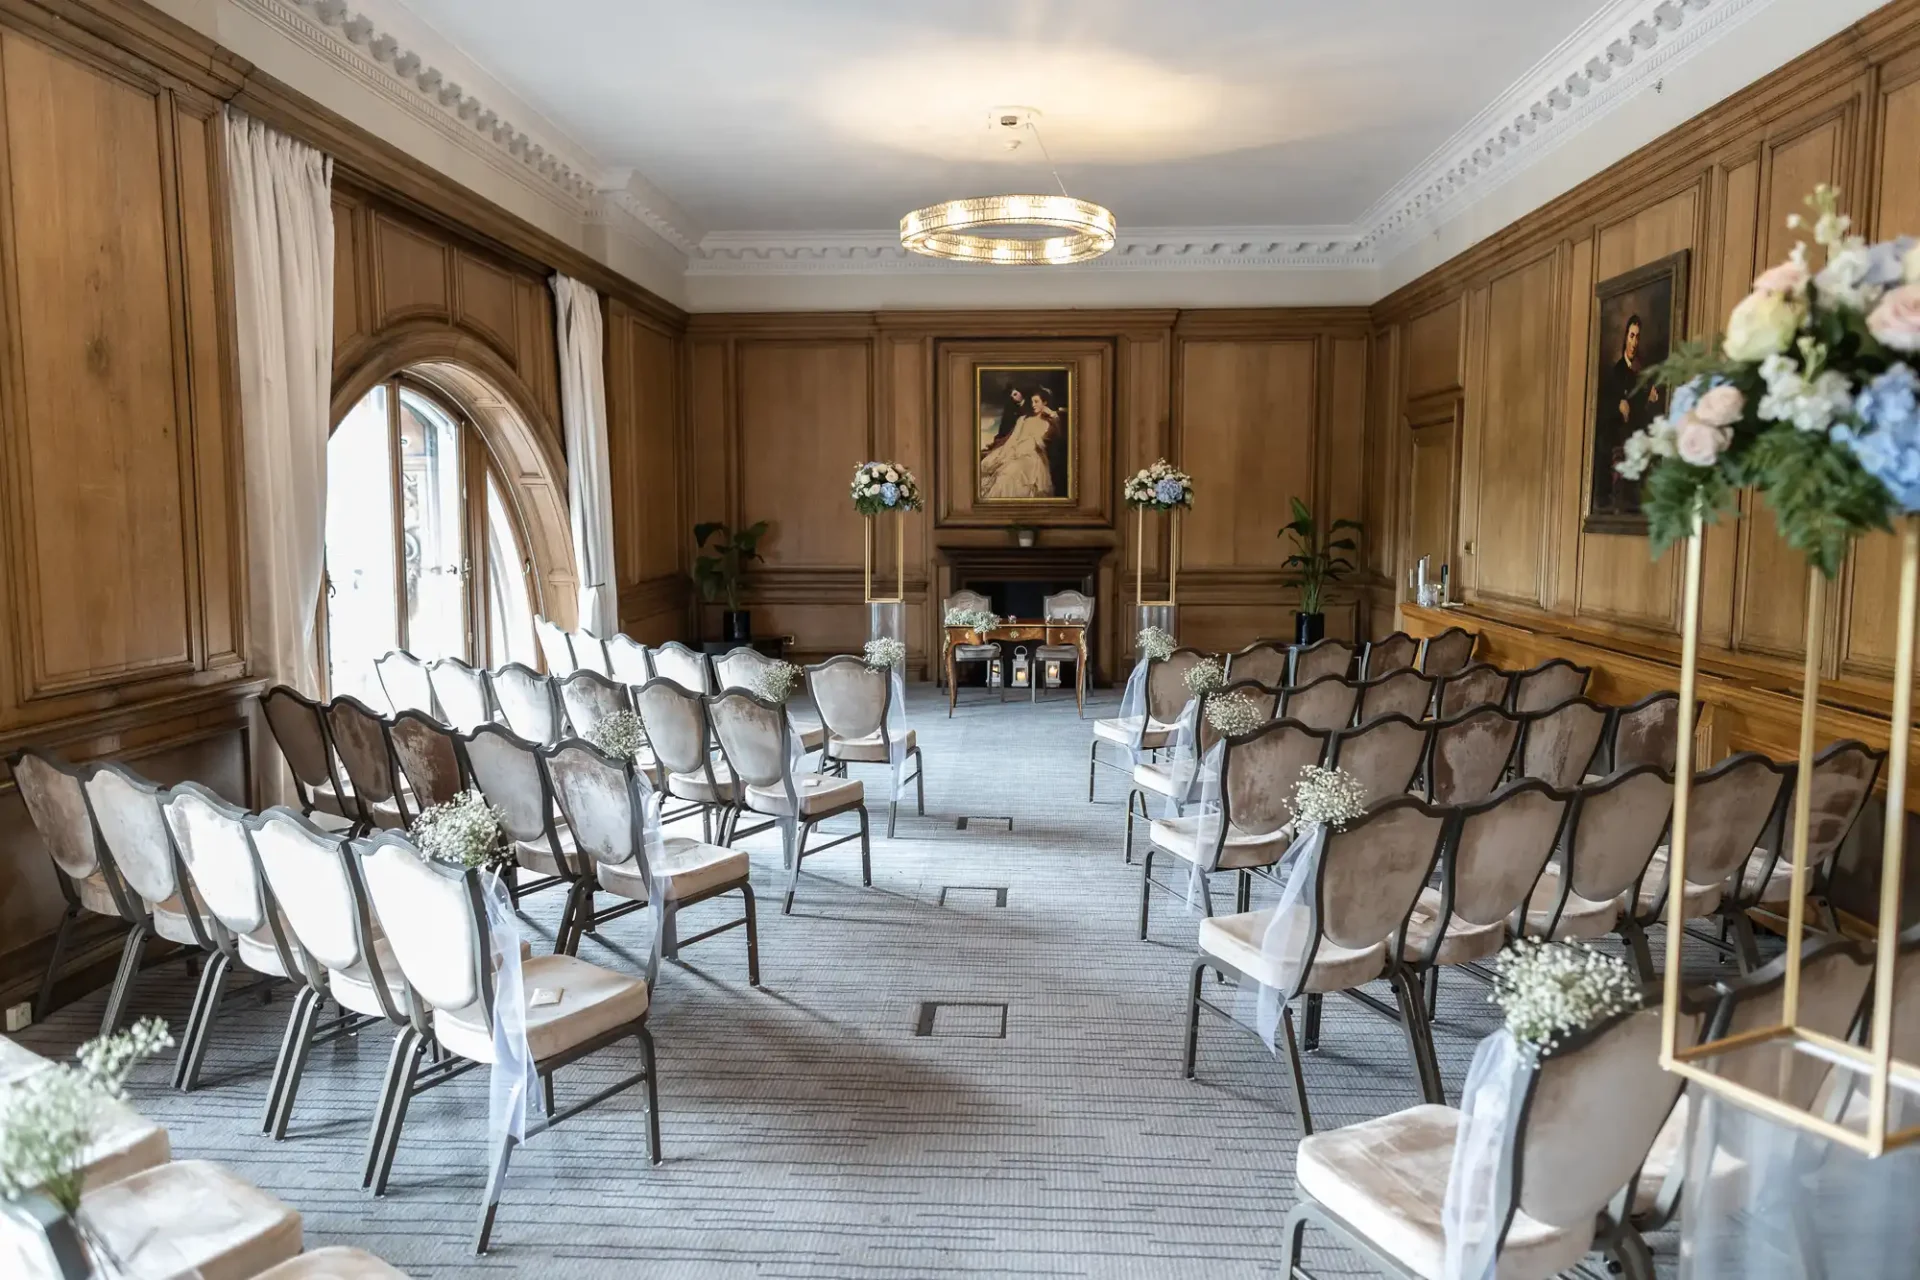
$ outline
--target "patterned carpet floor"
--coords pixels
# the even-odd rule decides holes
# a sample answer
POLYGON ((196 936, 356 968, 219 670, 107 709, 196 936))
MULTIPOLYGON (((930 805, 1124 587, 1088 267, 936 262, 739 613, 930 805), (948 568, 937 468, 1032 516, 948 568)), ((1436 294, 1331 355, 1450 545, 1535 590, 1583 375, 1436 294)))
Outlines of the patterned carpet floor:
MULTIPOLYGON (((1097 803, 1085 799, 1091 717, 1112 712, 1114 694, 1100 695, 1080 721, 1070 700, 998 703, 969 690, 953 720, 929 686, 909 699, 926 759, 927 815, 903 807, 897 839, 885 839, 885 805, 874 799, 873 888, 861 888, 855 844, 808 859, 793 916, 782 917, 778 833, 748 837, 760 906, 763 989, 748 987, 741 932, 697 944, 664 966, 650 1023, 658 1046, 664 1165, 648 1166, 641 1091, 620 1095, 535 1139, 516 1154, 489 1256, 474 1258, 469 1245, 484 1181, 487 1080, 478 1072, 418 1097, 409 1114, 389 1194, 377 1200, 358 1185, 363 1142, 392 1034, 383 1027, 315 1049, 286 1141, 260 1135, 258 1117, 288 1000, 230 996, 215 1030, 203 1088, 188 1096, 169 1088, 171 1061, 144 1064, 131 1085, 134 1105, 169 1128, 176 1156, 219 1159, 302 1212, 309 1244, 360 1243, 416 1276, 482 1275, 719 1277, 1206 1276, 1211 1280, 1278 1275, 1299 1130, 1279 1065, 1253 1038, 1203 1016, 1197 1080, 1179 1078, 1185 989, 1196 926, 1184 905, 1156 893, 1149 942, 1136 939, 1140 873, 1121 861, 1124 780, 1102 769, 1097 803), (956 1001, 919 1035, 923 1001, 956 1001)), ((1400 1029, 1350 1002, 1333 1000, 1306 1076, 1319 1127, 1381 1115, 1420 1100, 1400 1029)), ((1455 1102, 1476 1042, 1495 1025, 1482 986, 1452 977, 1443 983, 1436 1039, 1450 1100, 1455 1102)), ((98 1026, 100 992, 19 1036, 41 1053, 67 1053, 98 1026)), ((192 985, 181 963, 144 973, 133 1008, 184 1023, 192 985)), ((646 952, 648 922, 636 913, 585 942, 582 958, 634 969, 646 952)), ((630 1041, 560 1073, 561 1106, 635 1069, 630 1041)), ((1354 1256, 1323 1246, 1309 1260, 1324 1275, 1365 1273, 1354 1256)), ((550 941, 559 894, 528 898, 527 913, 550 941)), ((724 898, 688 910, 683 937, 731 912, 724 898)), ((885 769, 855 767, 877 797, 885 769)))

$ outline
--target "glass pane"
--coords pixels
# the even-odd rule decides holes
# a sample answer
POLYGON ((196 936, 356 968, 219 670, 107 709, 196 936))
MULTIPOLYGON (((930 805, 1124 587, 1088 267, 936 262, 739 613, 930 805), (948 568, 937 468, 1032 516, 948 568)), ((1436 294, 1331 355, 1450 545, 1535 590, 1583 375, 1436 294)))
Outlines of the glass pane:
POLYGON ((460 425, 432 401, 405 387, 400 392, 402 519, 408 648, 420 658, 468 657, 460 425))
POLYGON ((487 546, 490 592, 488 603, 489 662, 496 667, 514 661, 538 668, 531 607, 524 568, 524 558, 515 527, 496 476, 489 470, 487 474, 487 546))
POLYGON ((398 630, 387 388, 381 385, 356 404, 333 433, 328 446, 328 490, 325 554, 327 582, 326 610, 331 693, 354 695, 378 708, 386 705, 372 661, 398 643, 398 630))

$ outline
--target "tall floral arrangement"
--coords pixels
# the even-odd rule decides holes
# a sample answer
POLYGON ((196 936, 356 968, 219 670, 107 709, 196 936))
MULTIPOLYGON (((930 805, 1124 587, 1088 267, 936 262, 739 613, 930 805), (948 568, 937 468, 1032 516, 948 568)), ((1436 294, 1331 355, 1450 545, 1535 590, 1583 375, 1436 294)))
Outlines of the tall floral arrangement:
POLYGON ((1191 508, 1193 501, 1193 482, 1189 475, 1173 467, 1166 459, 1162 458, 1128 478, 1123 487, 1123 499, 1128 507, 1167 511, 1179 508, 1191 508))
POLYGON ((1695 516, 1709 523, 1733 506, 1735 490, 1750 486, 1765 495, 1784 539, 1830 577, 1836 575, 1852 540, 1869 530, 1889 528, 1892 514, 1920 511, 1920 378, 1912 360, 1920 350, 1920 247, 1909 235, 1871 245, 1854 233, 1833 188, 1822 184, 1807 201, 1813 220, 1794 214, 1788 226, 1810 231, 1825 263, 1815 271, 1805 241, 1755 280, 1752 292, 1734 308, 1720 344, 1685 344, 1649 375, 1669 391, 1667 413, 1627 440, 1619 474, 1640 481, 1655 554, 1692 531, 1695 516))
POLYGON ((904 512, 922 509, 923 501, 917 481, 908 468, 892 462, 872 461, 857 465, 851 485, 851 494, 856 510, 866 516, 892 512, 904 512))

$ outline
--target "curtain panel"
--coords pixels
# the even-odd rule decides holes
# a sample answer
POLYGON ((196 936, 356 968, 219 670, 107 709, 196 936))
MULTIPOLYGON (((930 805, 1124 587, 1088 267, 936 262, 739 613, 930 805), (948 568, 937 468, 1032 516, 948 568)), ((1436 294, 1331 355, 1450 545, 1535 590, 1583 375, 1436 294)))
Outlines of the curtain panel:
POLYGON ((592 287, 558 273, 550 281, 555 295, 562 412, 568 470, 569 509, 579 587, 577 626, 604 638, 619 631, 604 370, 604 329, 599 297, 592 287))

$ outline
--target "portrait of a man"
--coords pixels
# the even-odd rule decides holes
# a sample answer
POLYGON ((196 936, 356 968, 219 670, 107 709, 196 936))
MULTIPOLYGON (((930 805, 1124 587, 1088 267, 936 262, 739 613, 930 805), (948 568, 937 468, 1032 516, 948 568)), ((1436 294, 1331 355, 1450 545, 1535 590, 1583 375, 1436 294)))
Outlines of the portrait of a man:
POLYGON ((1068 503, 1074 500, 1072 369, 1064 365, 1024 366, 977 366, 975 406, 978 435, 976 462, 976 501, 983 503, 1068 503))
POLYGON ((1584 528, 1586 532, 1644 534, 1647 525, 1641 509, 1638 483, 1619 476, 1614 467, 1625 455, 1625 441, 1665 412, 1665 391, 1647 381, 1646 373, 1669 357, 1674 336, 1684 331, 1688 253, 1682 252, 1597 284, 1589 498, 1584 528))

